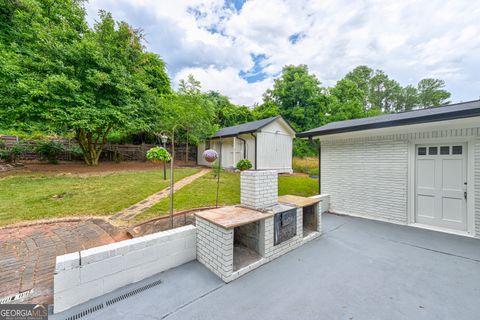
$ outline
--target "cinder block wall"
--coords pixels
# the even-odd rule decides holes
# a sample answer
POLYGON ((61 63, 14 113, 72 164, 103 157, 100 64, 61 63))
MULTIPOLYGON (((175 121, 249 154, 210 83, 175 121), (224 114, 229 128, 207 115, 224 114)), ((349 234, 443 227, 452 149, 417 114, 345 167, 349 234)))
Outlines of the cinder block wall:
POLYGON ((178 228, 145 236, 69 254, 57 257, 54 279, 54 312, 57 313, 129 284, 140 281, 153 275, 196 259, 196 229, 193 225, 178 228))
POLYGON ((245 206, 257 209, 261 209, 276 205, 278 198, 278 173, 274 170, 265 170, 263 171, 245 171, 241 172, 241 204, 245 206))

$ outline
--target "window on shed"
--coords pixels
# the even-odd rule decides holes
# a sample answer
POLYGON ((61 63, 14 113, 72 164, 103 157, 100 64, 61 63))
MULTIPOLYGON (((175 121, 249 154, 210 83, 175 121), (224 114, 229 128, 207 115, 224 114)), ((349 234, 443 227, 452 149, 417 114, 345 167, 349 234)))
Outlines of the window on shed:
POLYGON ((452 154, 455 155, 461 155, 463 151, 462 148, 463 150, 462 146, 452 146, 452 154))
POLYGON ((418 150, 418 155, 424 155, 428 154, 426 152, 426 147, 419 147, 418 150))
POLYGON ((437 155, 438 153, 438 147, 429 147, 429 155, 437 155))
POLYGON ((450 153, 450 147, 448 146, 441 146, 440 149, 440 154, 443 155, 449 155, 450 153))

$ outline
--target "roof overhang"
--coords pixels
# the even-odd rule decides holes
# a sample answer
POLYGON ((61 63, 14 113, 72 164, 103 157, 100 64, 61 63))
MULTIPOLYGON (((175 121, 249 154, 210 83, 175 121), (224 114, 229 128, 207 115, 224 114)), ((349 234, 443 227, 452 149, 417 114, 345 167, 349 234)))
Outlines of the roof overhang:
POLYGON ((480 127, 480 116, 475 117, 463 118, 449 120, 405 125, 390 127, 378 128, 329 134, 309 137, 307 139, 319 139, 323 141, 367 137, 380 136, 398 134, 404 134, 428 131, 457 129, 474 128, 480 127))
POLYGON ((296 137, 301 138, 319 137, 321 136, 351 132, 368 130, 385 128, 430 123, 475 117, 480 116, 480 108, 476 108, 476 109, 460 110, 442 114, 438 114, 428 115, 420 117, 381 122, 362 125, 345 127, 341 128, 327 129, 322 130, 321 128, 315 129, 297 134, 296 137))

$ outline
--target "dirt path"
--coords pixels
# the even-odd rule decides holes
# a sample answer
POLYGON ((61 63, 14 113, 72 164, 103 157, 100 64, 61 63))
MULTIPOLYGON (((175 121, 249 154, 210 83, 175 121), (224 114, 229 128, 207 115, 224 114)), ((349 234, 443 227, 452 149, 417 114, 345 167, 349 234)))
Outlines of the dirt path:
MULTIPOLYGON (((110 218, 113 220, 117 220, 128 221, 134 219, 136 215, 140 214, 157 203, 161 200, 169 196, 170 186, 164 189, 135 204, 130 207, 123 210, 117 213, 110 218)), ((199 178, 203 176, 211 171, 211 169, 202 169, 201 171, 193 175, 184 178, 174 184, 174 192, 175 192, 199 178)))

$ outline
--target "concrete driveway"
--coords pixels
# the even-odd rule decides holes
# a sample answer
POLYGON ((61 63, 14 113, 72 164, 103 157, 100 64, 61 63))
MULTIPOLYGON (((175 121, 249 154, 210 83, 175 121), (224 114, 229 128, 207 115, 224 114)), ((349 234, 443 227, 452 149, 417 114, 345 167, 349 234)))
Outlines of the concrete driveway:
MULTIPOLYGON (((480 315, 480 240, 363 219, 325 214, 323 236, 226 285, 196 261, 152 277, 149 282, 160 279, 162 283, 104 308, 80 319, 309 319, 477 319, 480 315)), ((129 291, 148 282, 123 289, 91 302, 92 305, 129 291)), ((85 309, 87 304, 51 318, 61 319, 85 309)))

